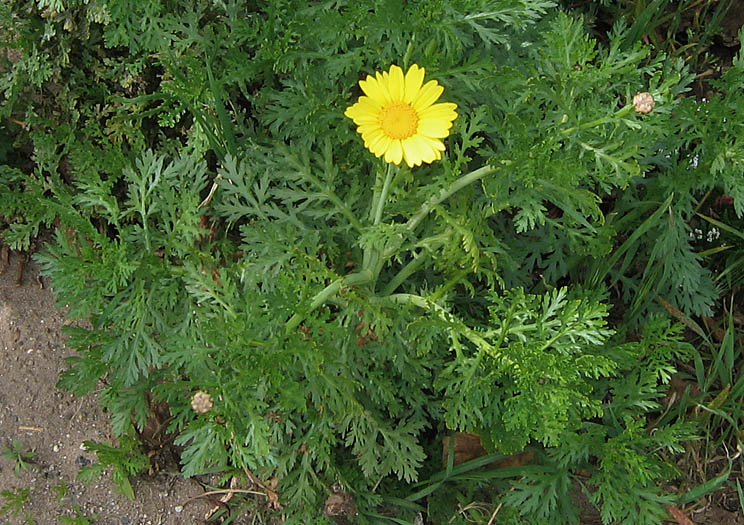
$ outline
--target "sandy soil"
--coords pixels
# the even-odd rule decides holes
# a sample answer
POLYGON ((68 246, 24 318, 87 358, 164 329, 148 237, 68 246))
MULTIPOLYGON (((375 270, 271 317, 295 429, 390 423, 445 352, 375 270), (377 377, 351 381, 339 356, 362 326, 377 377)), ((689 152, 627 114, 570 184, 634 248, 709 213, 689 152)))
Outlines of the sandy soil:
POLYGON ((22 286, 16 285, 19 256, 11 255, 9 267, 0 276, 0 454, 16 440, 24 452, 33 451, 32 464, 16 473, 14 460, 0 456, 0 490, 6 495, 0 498, 0 510, 8 503, 7 494, 29 489, 28 496, 17 515, 10 510, 0 511, 0 522, 10 524, 34 523, 42 525, 63 523, 60 517, 100 516, 96 524, 117 525, 202 524, 210 505, 202 499, 186 504, 189 499, 204 492, 196 481, 163 472, 131 480, 137 500, 131 501, 117 491, 109 474, 86 485, 76 479, 80 467, 95 461, 95 456, 81 448, 85 440, 111 442, 109 416, 100 410, 94 394, 79 398, 55 388, 59 372, 66 367, 64 358, 74 353, 64 345, 64 337, 60 331, 65 322, 64 311, 55 307, 53 294, 47 286, 41 287, 37 265, 32 262, 26 263, 22 286), (60 493, 66 486, 66 494, 60 497, 60 493))

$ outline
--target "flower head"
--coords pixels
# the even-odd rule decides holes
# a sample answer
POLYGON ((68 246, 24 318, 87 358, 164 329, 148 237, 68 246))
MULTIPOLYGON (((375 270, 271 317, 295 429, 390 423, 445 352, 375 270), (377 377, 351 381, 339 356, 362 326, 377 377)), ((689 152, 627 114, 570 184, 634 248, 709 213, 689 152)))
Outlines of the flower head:
POLYGON ((655 105, 655 101, 653 95, 647 92, 640 92, 635 95, 632 100, 632 103, 636 112, 642 114, 646 114, 650 113, 653 109, 655 105))
POLYGON ((198 413, 203 414, 208 413, 212 409, 213 405, 213 401, 211 396, 207 393, 202 391, 198 391, 193 395, 191 399, 191 403, 192 409, 198 413))
POLYGON ((434 79, 423 85, 425 70, 414 64, 405 75, 400 67, 392 65, 388 72, 377 72, 375 78, 370 75, 358 83, 365 95, 360 97, 356 103, 346 109, 345 115, 354 121, 366 147, 378 157, 384 156, 385 161, 399 165, 402 159, 411 167, 441 159, 441 152, 446 149, 441 139, 448 136, 452 123, 457 116, 455 103, 435 103, 444 90, 434 79))

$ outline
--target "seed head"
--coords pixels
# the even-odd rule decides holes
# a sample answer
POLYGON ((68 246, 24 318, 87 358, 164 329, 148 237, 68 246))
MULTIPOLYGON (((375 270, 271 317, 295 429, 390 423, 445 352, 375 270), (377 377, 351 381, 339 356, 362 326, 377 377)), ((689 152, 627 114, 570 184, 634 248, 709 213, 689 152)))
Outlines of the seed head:
POLYGON ((635 95, 632 100, 633 105, 636 112, 642 114, 647 114, 651 112, 654 108, 655 102, 654 98, 652 94, 647 92, 640 92, 635 95))
POLYGON ((195 393, 192 397, 191 402, 192 409, 196 412, 202 414, 208 413, 213 407, 213 402, 211 397, 208 393, 201 391, 195 393))

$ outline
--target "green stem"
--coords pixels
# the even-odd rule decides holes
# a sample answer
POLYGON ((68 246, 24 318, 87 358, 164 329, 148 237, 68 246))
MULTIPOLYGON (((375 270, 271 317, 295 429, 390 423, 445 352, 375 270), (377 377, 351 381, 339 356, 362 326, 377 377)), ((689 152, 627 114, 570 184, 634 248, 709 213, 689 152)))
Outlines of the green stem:
MULTIPOLYGON (((384 185, 383 180, 382 167, 376 171, 376 177, 373 189, 373 195, 370 208, 369 214, 369 218, 370 222, 374 221, 375 214, 377 207, 382 188, 384 185)), ((388 163, 387 170, 391 169, 390 168, 388 163)))
MULTIPOLYGON (((381 169, 378 169, 376 173, 376 178, 373 189, 373 194, 369 212, 369 221, 374 223, 374 222, 381 193, 384 183, 381 184, 383 175, 381 169)), ((371 267, 371 260, 373 256, 373 250, 365 247, 363 257, 362 268, 366 269, 371 267)), ((389 164, 388 169, 389 171, 389 164)))
POLYGON ((498 168, 491 166, 484 166, 461 177, 452 183, 450 187, 444 189, 424 203, 419 211, 407 221, 406 227, 412 232, 422 220, 430 213, 432 209, 455 193, 468 185, 496 172, 498 168))
MULTIPOLYGON (((426 298, 413 294, 393 294, 384 299, 395 304, 410 304, 421 308, 428 311, 432 311, 436 313, 445 321, 455 324, 458 330, 477 348, 493 355, 498 352, 498 348, 493 346, 474 330, 470 328, 452 314, 439 305, 426 298)), ((502 354, 500 358, 505 359, 502 354)))
MULTIPOLYGON (((390 281, 381 293, 382 296, 392 294, 403 282, 407 278, 418 270, 419 266, 429 258, 429 254, 434 252, 440 247, 448 242, 451 237, 451 230, 446 231, 423 239, 411 245, 399 248, 398 255, 411 250, 413 259, 396 274, 390 281), (418 252, 414 251, 419 248, 422 249, 418 252)), ((387 257, 391 255, 392 248, 388 247, 384 254, 387 257)))
POLYGON ((386 297, 385 300, 395 304, 410 304, 416 306, 425 310, 432 311, 449 316, 450 314, 440 306, 427 300, 426 298, 415 294, 400 293, 398 294, 393 294, 386 297))
MULTIPOLYGON (((384 180, 380 188, 381 172, 378 172, 372 204, 370 210, 370 219, 375 226, 382 221, 382 217, 387 198, 395 170, 393 164, 388 164, 384 180)), ((362 268, 371 271, 373 276, 373 280, 376 279, 383 265, 383 259, 381 255, 384 247, 368 247, 364 251, 362 268)))
MULTIPOLYGON (((495 345, 491 345, 495 348, 501 348, 502 345, 505 339, 516 309, 517 304, 512 304, 509 310, 499 335, 499 338, 495 345)), ((480 364, 485 353, 485 348, 480 348, 476 357, 472 365, 466 374, 462 385, 468 385, 472 379, 480 364)))
MULTIPOLYGON (((336 280, 329 285, 313 297, 307 314, 311 312, 332 299, 343 287, 348 287, 366 284, 372 281, 374 276, 371 271, 365 269, 360 272, 349 274, 336 280)), ((296 313, 286 323, 286 331, 289 333, 301 323, 306 314, 300 314, 296 313)))
POLYGON ((429 300, 435 302, 453 287, 463 279, 467 274, 471 272, 471 268, 466 268, 460 270, 457 274, 447 281, 444 286, 431 295, 429 300))
POLYGON ((381 292, 381 296, 391 295, 410 275, 416 272, 421 265, 428 257, 428 253, 424 252, 417 253, 413 253, 413 259, 402 268, 389 282, 381 292))
POLYGON ((628 104, 613 114, 609 116, 604 117, 569 128, 560 131, 563 135, 568 134, 578 130, 590 128, 610 122, 618 118, 626 116, 632 112, 634 108, 632 104, 628 104))
POLYGON ((390 186, 393 174, 392 164, 388 164, 388 168, 381 192, 378 196, 374 217, 373 224, 378 225, 381 221, 383 212, 390 186))

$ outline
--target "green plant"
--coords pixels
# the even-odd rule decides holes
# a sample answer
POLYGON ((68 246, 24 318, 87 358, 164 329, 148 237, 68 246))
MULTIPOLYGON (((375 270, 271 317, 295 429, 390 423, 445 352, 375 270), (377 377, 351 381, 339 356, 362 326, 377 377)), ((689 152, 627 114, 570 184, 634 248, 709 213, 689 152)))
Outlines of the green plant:
POLYGON ((34 463, 33 459, 36 455, 36 453, 32 451, 23 451, 24 447, 22 443, 14 439, 13 438, 11 446, 4 446, 0 455, 14 463, 14 471, 16 475, 20 474, 21 470, 28 470, 34 463))
POLYGON ((7 489, 0 492, 0 496, 4 502, 0 509, 0 515, 4 515, 8 513, 13 517, 18 515, 21 511, 24 504, 28 501, 30 490, 30 488, 20 488, 22 489, 12 490, 7 489))
POLYGON ((602 1, 586 2, 584 8, 589 18, 599 25, 622 20, 630 26, 630 42, 643 38, 665 53, 673 57, 683 57, 703 78, 713 73, 712 67, 718 67, 716 56, 708 52, 713 43, 714 38, 721 33, 722 23, 728 14, 735 14, 735 2, 727 1, 719 2, 708 0, 686 0, 675 2, 668 0, 642 1, 630 2, 612 2, 602 1))
MULTIPOLYGON (((57 28, 58 62, 74 40, 58 31, 65 18, 80 22, 105 44, 97 54, 81 43, 86 76, 62 67, 65 87, 54 101, 89 100, 70 125, 48 107, 25 100, 19 79, 31 71, 29 59, 10 72, 5 110, 28 107, 28 127, 14 139, 33 147, 33 169, 11 158, 0 175, 9 203, 26 202, 30 211, 10 207, 6 240, 24 248, 40 226, 57 224, 54 240, 37 257, 71 319, 90 319, 90 327, 67 326, 68 345, 78 350, 58 386, 83 395, 102 382, 101 403, 110 411, 119 446, 90 443, 100 462, 80 473, 89 480, 111 464, 120 490, 134 497, 129 478, 149 465, 133 436, 145 429, 153 401, 167 405, 184 476, 216 472, 248 482, 276 480, 277 507, 299 522, 331 520, 320 513, 333 485, 352 495, 359 521, 404 520, 424 512, 487 518, 489 504, 515 523, 577 520, 570 491, 581 485, 606 522, 658 523, 676 498, 661 488, 678 475, 669 458, 697 436, 699 422, 661 406, 672 375, 694 353, 661 315, 673 310, 686 317, 710 313, 719 292, 690 234, 698 197, 708 191, 730 193, 737 217, 744 207, 740 186, 741 54, 705 106, 688 94, 694 75, 682 60, 657 53, 640 41, 644 24, 617 21, 601 44, 589 36, 583 21, 542 0, 308 2, 281 0, 259 8, 244 2, 148 3, 146 32, 119 2, 77 3, 48 16, 40 27, 57 28), (457 104, 457 115, 441 161, 413 168, 389 165, 369 155, 344 112, 359 96, 358 81, 393 64, 421 66, 446 89, 443 100, 457 104), (438 444, 453 431, 477 432, 493 458, 530 448, 534 463, 507 471, 482 472, 482 461, 441 470, 438 444), (638 93, 655 102, 651 112, 633 107, 638 93)), ((19 27, 23 49, 35 50, 34 23, 19 27)), ((712 378, 734 370, 729 359, 712 370, 712 378)), ((638 20, 652 21, 657 1, 638 20)), ((50 76, 30 84, 48 91, 50 76)))
POLYGON ((95 513, 87 517, 84 512, 79 505, 73 505, 74 516, 71 517, 67 516, 59 516, 59 521, 63 523, 68 523, 74 525, 90 525, 96 521, 100 519, 100 515, 96 514, 95 513))
MULTIPOLYGON (((131 485, 130 478, 146 470, 150 465, 148 457, 142 451, 138 441, 128 436, 120 436, 118 447, 87 440, 84 444, 87 450, 96 453, 98 462, 81 468, 77 478, 87 483, 100 475, 105 468, 112 467, 112 478, 120 492, 134 501, 134 491, 131 485)), ((79 509, 75 512, 80 514, 79 509)))
POLYGON ((52 487, 54 489, 57 500, 60 501, 66 496, 69 488, 66 482, 62 481, 60 483, 52 487))

